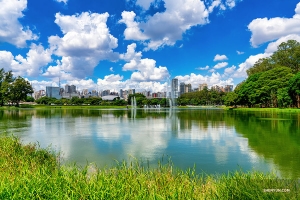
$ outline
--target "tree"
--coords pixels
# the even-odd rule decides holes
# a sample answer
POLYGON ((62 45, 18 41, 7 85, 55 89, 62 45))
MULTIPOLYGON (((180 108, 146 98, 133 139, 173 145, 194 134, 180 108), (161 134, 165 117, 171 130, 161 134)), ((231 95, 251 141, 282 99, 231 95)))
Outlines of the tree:
POLYGON ((294 105, 298 108, 300 108, 300 72, 298 72, 294 77, 289 80, 289 87, 288 85, 289 89, 288 92, 292 100, 294 105))
POLYGON ((16 104, 16 108, 17 107, 19 106, 19 102, 23 100, 25 101, 27 97, 27 94, 31 94, 33 93, 33 89, 29 82, 27 81, 23 78, 19 76, 11 83, 9 84, 7 89, 8 93, 7 97, 11 102, 16 104))
POLYGON ((224 104, 227 106, 235 106, 237 102, 238 96, 235 92, 228 92, 224 97, 224 104))
POLYGON ((288 67, 293 70, 291 71, 294 73, 296 73, 300 71, 300 43, 295 40, 289 40, 286 42, 281 43, 278 47, 278 49, 271 57, 271 58, 273 61, 275 63, 279 65, 288 67))
POLYGON ((290 68, 294 74, 300 71, 300 43, 295 40, 289 40, 286 42, 281 43, 271 57, 259 59, 254 65, 254 66, 247 70, 248 77, 256 73, 264 72, 275 68, 280 66, 284 66, 290 68))
POLYGON ((285 108, 291 105, 292 103, 292 101, 291 96, 290 98, 288 91, 289 93, 289 88, 287 87, 283 88, 278 89, 277 96, 278 102, 278 106, 281 108, 285 108))
POLYGON ((143 102, 146 98, 145 95, 144 95, 140 93, 135 93, 137 94, 129 94, 127 100, 127 101, 130 106, 131 102, 131 98, 133 97, 137 98, 136 99, 137 106, 142 106, 144 105, 143 102))
POLYGON ((2 106, 4 105, 4 101, 7 100, 7 96, 9 91, 8 90, 9 84, 13 82, 14 80, 13 76, 12 71, 5 72, 3 68, 1 69, 0 70, 0 105, 2 106))
POLYGON ((249 68, 247 71, 247 75, 250 76, 256 73, 264 72, 274 68, 274 64, 272 60, 270 59, 272 58, 262 58, 258 60, 253 66, 254 67, 249 68))
POLYGON ((27 96, 26 98, 26 102, 34 102, 34 98, 31 96, 27 96))
POLYGON ((57 99, 53 97, 52 98, 44 96, 45 97, 42 97, 36 100, 35 102, 39 104, 50 105, 52 103, 54 103, 57 99))

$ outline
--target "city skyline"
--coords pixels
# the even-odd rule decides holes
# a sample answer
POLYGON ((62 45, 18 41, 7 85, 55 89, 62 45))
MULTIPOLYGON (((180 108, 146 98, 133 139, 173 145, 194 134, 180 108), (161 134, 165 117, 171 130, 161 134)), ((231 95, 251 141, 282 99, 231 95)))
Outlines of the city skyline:
POLYGON ((220 86, 231 85, 235 86, 247 77, 246 72, 258 59, 270 56, 276 50, 279 44, 290 39, 300 41, 300 2, 295 0, 285 1, 280 0, 276 1, 272 0, 261 1, 257 0, 180 0, 176 1, 168 0, 127 0, 119 1, 89 0, 85 1, 73 0, 51 0, 47 1, 29 0, 12 0, 8 1, 0 1, 0 67, 7 71, 12 70, 15 76, 21 75, 31 82, 35 90, 45 89, 46 86, 75 85, 80 90, 86 89, 91 90, 97 88, 116 90, 135 88, 137 92, 145 91, 160 92, 167 91, 168 86, 173 78, 178 78, 178 87, 181 82, 191 84, 190 88, 196 88, 201 84, 206 84, 210 87, 216 85, 220 86))

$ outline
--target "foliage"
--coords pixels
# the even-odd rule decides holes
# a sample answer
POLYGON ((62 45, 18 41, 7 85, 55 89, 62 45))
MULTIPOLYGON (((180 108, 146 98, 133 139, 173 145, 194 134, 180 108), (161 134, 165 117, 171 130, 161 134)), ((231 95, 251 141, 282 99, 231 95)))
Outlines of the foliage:
POLYGON ((25 101, 28 102, 34 102, 35 101, 33 97, 31 96, 27 96, 25 101))
POLYGON ((56 98, 52 98, 45 96, 43 97, 42 97, 34 101, 38 104, 49 105, 50 105, 56 101, 57 99, 56 98))
POLYGON ((266 175, 259 172, 254 172, 244 173, 239 171, 221 175, 213 176, 214 175, 206 176, 196 174, 194 169, 190 169, 186 171, 175 169, 171 161, 164 165, 159 163, 157 169, 150 169, 144 166, 143 163, 136 161, 129 163, 123 162, 117 163, 115 167, 100 169, 93 165, 90 165, 83 168, 76 166, 61 166, 59 162, 59 157, 48 149, 40 149, 36 144, 22 145, 17 138, 3 137, 0 140, 0 157, 1 163, 0 178, 1 182, 0 187, 0 199, 297 199, 299 196, 299 184, 298 180, 291 180, 287 181, 279 180, 275 175, 269 174, 266 175), (289 189, 291 192, 264 192, 264 190, 269 188, 282 189, 289 189))
POLYGON ((0 103, 2 107, 4 105, 4 101, 8 99, 7 97, 9 96, 7 96, 9 93, 8 88, 9 86, 14 80, 12 73, 12 71, 5 72, 3 68, 1 69, 0 70, 0 101, 1 101, 0 103))
POLYGON ((128 99, 127 101, 130 106, 131 104, 132 97, 135 97, 136 98, 136 102, 137 106, 141 107, 141 106, 145 105, 143 103, 143 101, 148 98, 144 97, 146 96, 140 93, 136 93, 134 94, 129 94, 127 99, 128 99))
POLYGON ((271 57, 259 59, 254 65, 254 66, 247 70, 248 77, 256 73, 264 72, 280 66, 284 66, 290 68, 294 74, 300 71, 300 43, 294 40, 289 40, 286 42, 284 42, 279 45, 276 52, 275 51, 271 57))
POLYGON ((223 104, 223 98, 225 95, 225 93, 221 91, 222 92, 215 90, 209 90, 206 88, 204 88, 204 90, 194 92, 186 93, 183 94, 177 99, 178 105, 186 106, 184 105, 219 105, 223 104))
POLYGON ((224 99, 224 104, 227 106, 232 106, 236 105, 238 97, 238 95, 234 92, 229 92, 224 96, 223 101, 224 99))
POLYGON ((290 79, 289 84, 289 92, 288 90, 291 100, 292 98, 292 101, 296 107, 300 108, 300 72, 298 72, 294 77, 290 79))
POLYGON ((290 96, 289 95, 289 88, 285 87, 286 88, 279 88, 277 94, 278 103, 278 107, 283 108, 285 108, 291 105, 292 104, 292 100, 290 96))
POLYGON ((30 83, 23 78, 19 76, 16 78, 14 78, 12 73, 11 71, 7 72, 6 73, 3 68, 0 71, 0 94, 1 106, 5 105, 4 104, 4 101, 9 102, 16 105, 18 108, 20 101, 26 101, 27 99, 27 94, 32 94, 33 92, 32 85, 31 87, 30 83))

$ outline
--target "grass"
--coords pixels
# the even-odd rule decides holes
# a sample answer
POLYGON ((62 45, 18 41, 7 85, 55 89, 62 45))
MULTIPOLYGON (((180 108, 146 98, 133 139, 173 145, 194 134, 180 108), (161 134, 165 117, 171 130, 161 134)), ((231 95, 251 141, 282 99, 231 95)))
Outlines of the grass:
MULTIPOLYGON (((289 112, 287 113, 296 112, 300 112, 300 109, 296 108, 251 108, 237 107, 239 108, 235 108, 232 110, 243 111, 253 111, 258 112, 256 111, 261 112, 289 112)), ((224 107, 225 110, 230 110, 230 107, 224 107)))
POLYGON ((159 163, 156 169, 150 169, 137 161, 126 163, 127 162, 116 163, 116 167, 101 169, 97 168, 94 164, 81 168, 75 165, 71 166, 61 166, 59 162, 59 155, 49 149, 41 149, 37 144, 22 145, 18 138, 10 136, 2 136, 0 139, 0 199, 114 199, 300 199, 300 194, 299 181, 295 180, 280 180, 274 175, 270 174, 266 175, 259 172, 252 172, 244 173, 240 171, 226 174, 216 175, 203 175, 195 174, 194 169, 184 171, 177 169, 170 163, 163 165, 159 163))

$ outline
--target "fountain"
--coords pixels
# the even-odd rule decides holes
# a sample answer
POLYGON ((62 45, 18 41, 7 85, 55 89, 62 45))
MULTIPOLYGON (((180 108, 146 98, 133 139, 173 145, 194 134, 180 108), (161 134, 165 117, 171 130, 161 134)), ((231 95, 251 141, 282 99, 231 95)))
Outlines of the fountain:
POLYGON ((171 109, 172 105, 172 101, 170 97, 169 99, 169 106, 171 109))
POLYGON ((136 109, 137 107, 136 99, 135 96, 133 97, 131 97, 131 108, 132 108, 136 109))
POLYGON ((136 97, 134 95, 134 104, 133 105, 135 109, 137 108, 136 97))

